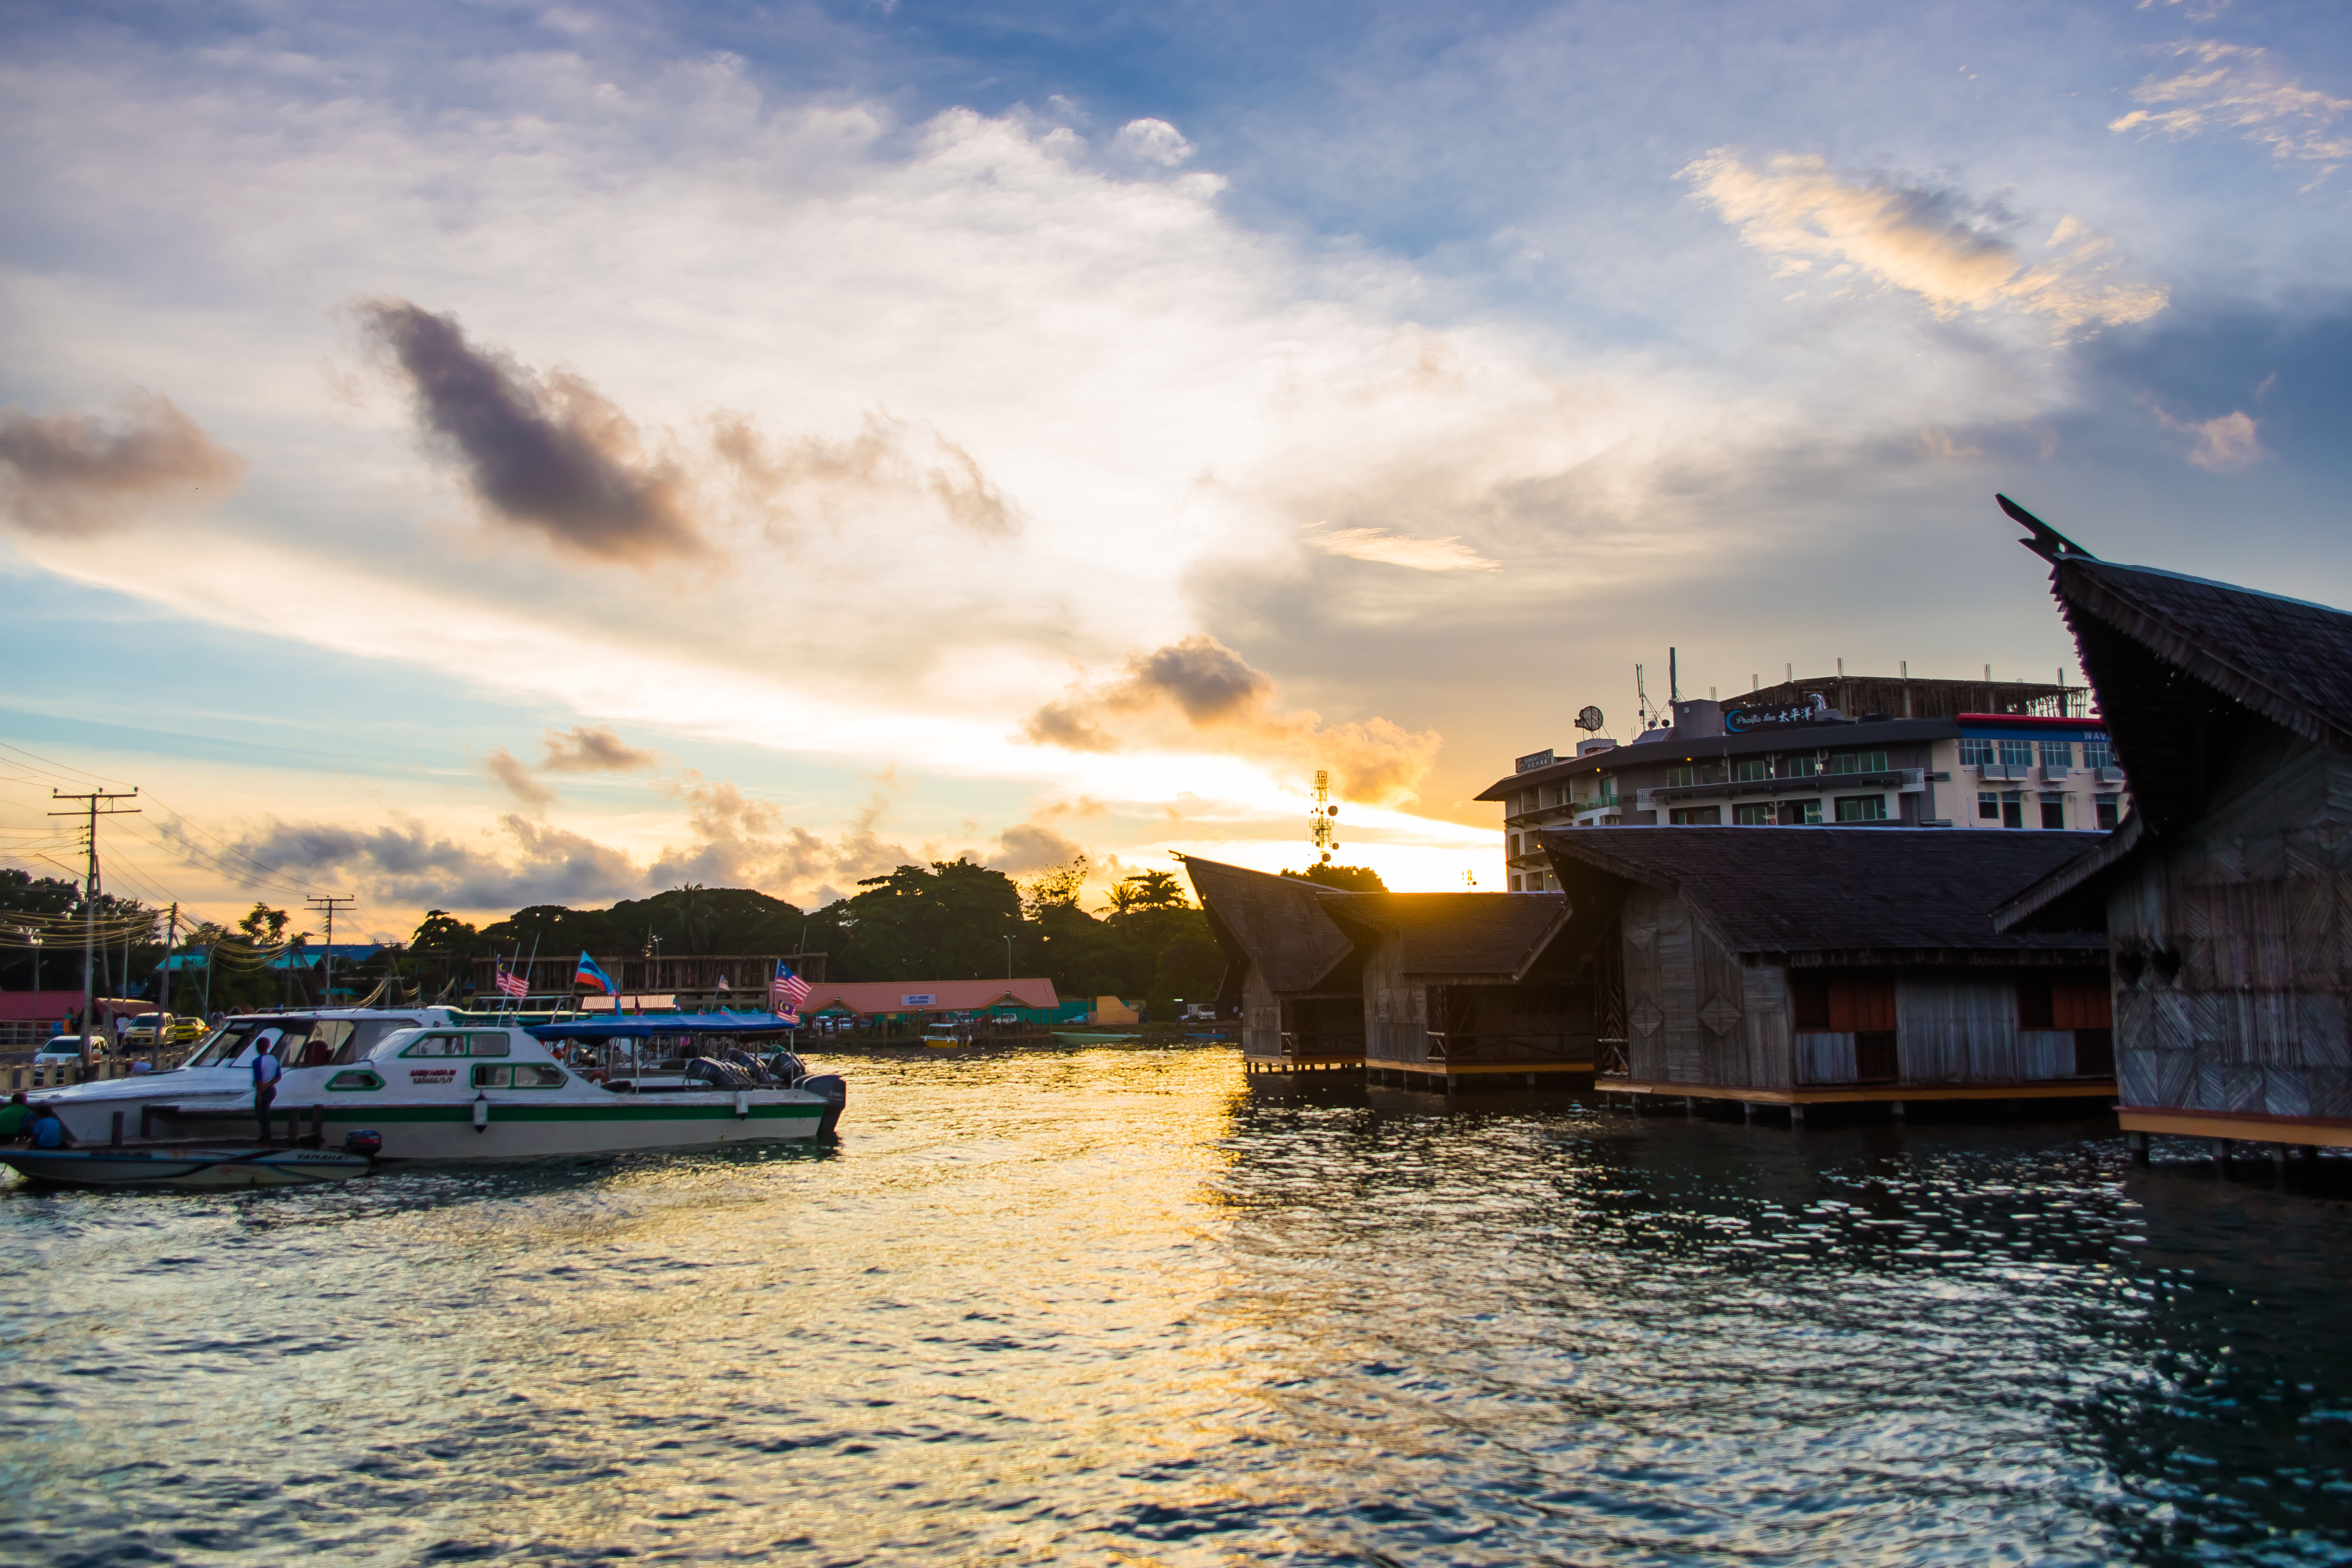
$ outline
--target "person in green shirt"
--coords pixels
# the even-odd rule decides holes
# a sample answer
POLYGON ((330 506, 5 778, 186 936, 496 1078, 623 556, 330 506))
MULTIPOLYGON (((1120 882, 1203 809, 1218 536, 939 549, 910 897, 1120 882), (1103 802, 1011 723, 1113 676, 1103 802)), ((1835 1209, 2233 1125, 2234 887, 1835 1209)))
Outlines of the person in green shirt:
POLYGON ((21 1140, 31 1117, 31 1110, 25 1092, 20 1090, 16 1092, 5 1106, 0 1106, 0 1142, 13 1142, 21 1140))

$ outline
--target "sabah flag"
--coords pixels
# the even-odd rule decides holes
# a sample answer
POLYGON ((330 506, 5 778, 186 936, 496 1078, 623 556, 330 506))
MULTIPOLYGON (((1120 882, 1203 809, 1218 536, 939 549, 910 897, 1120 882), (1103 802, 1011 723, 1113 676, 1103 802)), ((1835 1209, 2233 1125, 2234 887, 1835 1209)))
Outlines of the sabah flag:
POLYGON ((583 952, 579 960, 574 980, 575 985, 589 985, 606 994, 616 994, 617 986, 587 952, 583 952))

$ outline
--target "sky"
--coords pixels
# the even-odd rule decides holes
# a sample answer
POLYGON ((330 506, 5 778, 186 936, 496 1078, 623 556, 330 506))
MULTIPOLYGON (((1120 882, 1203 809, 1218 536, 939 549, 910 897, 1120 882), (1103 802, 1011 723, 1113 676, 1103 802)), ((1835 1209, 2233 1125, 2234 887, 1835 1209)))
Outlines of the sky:
POLYGON ((2352 605, 2343 514, 2352 404, 2352 32, 2342 6, 2199 0, 2035 5, 897 5, 99 4, 0 9, 0 858, 41 875, 80 866, 50 792, 138 787, 141 811, 100 828, 109 889, 214 917, 346 894, 345 930, 397 939, 429 908, 485 920, 533 901, 588 906, 696 882, 823 904, 897 865, 967 855, 1022 878, 1084 853, 1096 886, 1189 852, 1268 868, 1303 864, 1313 775, 1329 773, 1343 860, 1412 889, 1502 884, 1498 808, 1474 799, 1523 752, 1572 744, 1584 705, 1633 733, 1636 664, 1658 700, 1672 647, 1685 695, 1733 694, 1786 669, 2074 679, 2073 649, 1997 489, 2105 556, 2352 605))

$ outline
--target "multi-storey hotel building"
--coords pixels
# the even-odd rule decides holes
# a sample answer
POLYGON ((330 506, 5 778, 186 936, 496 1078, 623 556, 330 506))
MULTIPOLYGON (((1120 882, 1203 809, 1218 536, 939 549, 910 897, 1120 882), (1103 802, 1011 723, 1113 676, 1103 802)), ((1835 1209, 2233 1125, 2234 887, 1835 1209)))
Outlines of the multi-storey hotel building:
POLYGON ((1557 890, 1557 880, 1536 836, 1542 828, 1651 826, 1872 826, 2015 830, 2109 830, 2128 812, 2128 795, 2101 718, 2053 713, 1960 711, 1948 717, 1845 716, 1817 694, 1803 701, 1694 700, 1673 703, 1673 723, 1650 729, 1633 742, 1587 741, 1571 759, 1535 752, 1477 797, 1505 805, 1507 888, 1514 891, 1557 890))

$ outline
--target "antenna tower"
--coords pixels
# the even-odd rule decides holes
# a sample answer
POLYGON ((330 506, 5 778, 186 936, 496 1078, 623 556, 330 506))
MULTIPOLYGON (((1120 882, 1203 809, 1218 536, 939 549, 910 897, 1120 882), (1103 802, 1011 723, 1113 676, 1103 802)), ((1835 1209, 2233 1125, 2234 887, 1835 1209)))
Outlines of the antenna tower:
POLYGON ((1329 804, 1329 775, 1328 770, 1318 770, 1314 776, 1314 795, 1310 812, 1310 843, 1319 857, 1319 864, 1330 864, 1332 851, 1339 847, 1336 838, 1337 805, 1329 804))

